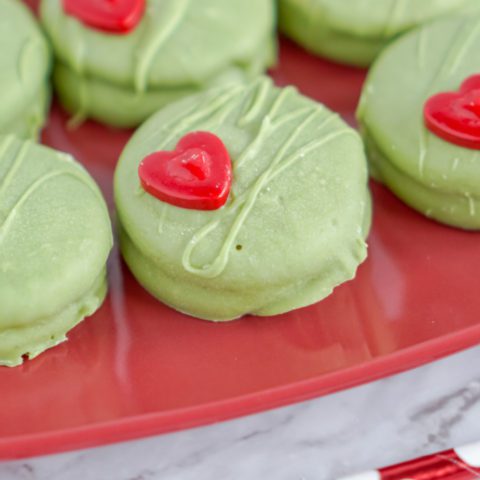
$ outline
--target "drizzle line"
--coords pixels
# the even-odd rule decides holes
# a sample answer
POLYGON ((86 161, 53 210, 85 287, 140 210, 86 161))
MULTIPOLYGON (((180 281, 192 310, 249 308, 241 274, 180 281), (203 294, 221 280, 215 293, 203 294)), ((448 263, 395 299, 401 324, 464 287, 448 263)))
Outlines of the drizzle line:
MULTIPOLYGON (((227 215, 241 209, 234 222, 217 256, 212 263, 199 268, 193 266, 191 259, 194 250, 201 240, 220 225, 220 219, 213 220, 198 231, 189 242, 182 258, 182 264, 187 271, 208 278, 213 278, 221 274, 227 264, 231 247, 254 205, 262 189, 276 177, 282 171, 307 153, 321 146, 336 137, 350 131, 350 129, 345 129, 309 143, 292 154, 281 164, 286 153, 298 136, 306 127, 320 112, 316 107, 293 131, 277 152, 271 164, 256 181, 251 188, 237 198, 227 209, 227 215)), ((329 122, 333 114, 323 122, 321 127, 329 122)))
POLYGON ((171 4, 173 9, 173 13, 170 17, 167 12, 163 12, 162 17, 167 20, 159 25, 155 18, 147 20, 154 20, 152 23, 152 31, 157 34, 153 36, 153 40, 147 44, 141 43, 138 52, 138 61, 135 72, 135 88, 137 92, 144 92, 147 87, 149 73, 152 67, 155 56, 171 35, 175 31, 187 10, 190 0, 174 0, 171 4))
MULTIPOLYGON (((24 142, 19 149, 15 157, 13 162, 2 181, 0 185, 0 198, 4 193, 4 192, 10 183, 16 173, 20 167, 23 161, 30 146, 30 142, 24 142)), ((7 141, 7 146, 4 150, 2 147, 2 154, 8 149, 12 142, 13 137, 9 137, 7 141)))
POLYGON ((59 170, 44 175, 39 178, 30 185, 12 208, 2 224, 0 226, 0 241, 4 238, 18 211, 33 193, 45 183, 52 178, 64 175, 68 175, 78 179, 83 183, 85 183, 84 178, 78 173, 66 170, 59 170))

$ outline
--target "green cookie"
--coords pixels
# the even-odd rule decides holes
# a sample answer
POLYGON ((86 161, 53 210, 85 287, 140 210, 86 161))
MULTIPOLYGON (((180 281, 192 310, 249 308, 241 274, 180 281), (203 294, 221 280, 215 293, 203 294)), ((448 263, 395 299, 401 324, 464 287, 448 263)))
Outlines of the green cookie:
POLYGON ((458 11, 466 6, 473 5, 476 0, 280 0, 280 28, 287 35, 312 52, 340 62, 360 66, 368 66, 388 42, 403 32, 443 15, 458 11))
POLYGON ((411 206, 427 216, 447 224, 468 229, 480 229, 480 152, 455 145, 430 132, 425 126, 423 112, 425 102, 434 94, 447 91, 456 91, 467 77, 480 72, 480 15, 461 17, 438 21, 408 34, 390 46, 380 57, 371 71, 365 85, 358 113, 358 117, 365 139, 373 174, 403 200, 411 206))
POLYGON ((151 0, 147 0, 146 13, 136 28, 127 35, 108 34, 91 28, 64 12, 61 0, 41 0, 41 18, 53 44, 60 66, 56 74, 56 86, 62 101, 78 120, 88 116, 110 124, 125 126, 136 126, 153 112, 171 101, 217 84, 220 78, 227 80, 242 78, 256 76, 273 63, 276 55, 274 29, 275 9, 273 0, 151 0))
POLYGON ((0 365, 13 366, 21 364, 23 354, 31 358, 67 339, 65 334, 85 317, 93 313, 102 303, 106 292, 105 265, 112 244, 111 227, 105 203, 95 183, 82 167, 69 156, 30 142, 22 142, 9 135, 0 138, 0 365))
POLYGON ((25 138, 36 138, 45 121, 45 117, 49 102, 49 95, 48 79, 51 61, 51 56, 47 43, 29 10, 18 0, 1 0, 0 6, 0 134, 12 133, 25 138))
POLYGON ((125 260, 140 283, 159 299, 174 308, 200 318, 217 321, 230 320, 247 314, 274 315, 317 302, 331 293, 334 287, 354 277, 357 267, 367 257, 365 239, 370 223, 370 199, 367 188, 367 170, 363 147, 358 134, 328 109, 301 95, 294 88, 276 89, 269 79, 263 77, 250 84, 212 90, 170 105, 156 114, 137 131, 121 156, 115 176, 115 197, 121 228, 121 247, 125 260), (159 150, 171 150, 186 133, 199 130, 210 131, 224 142, 233 163, 233 184, 227 204, 214 212, 180 208, 161 201, 141 189, 137 169, 144 156, 159 150))
MULTIPOLYGON (((76 113, 72 119, 72 124, 81 123, 86 117, 91 117, 108 124, 118 127, 133 127, 141 123, 161 107, 187 96, 195 94, 209 88, 246 81, 251 75, 246 72, 244 68, 236 66, 227 69, 207 83, 202 85, 190 85, 183 87, 168 87, 161 89, 149 90, 138 94, 134 89, 117 86, 101 80, 83 77, 61 63, 57 63, 54 72, 54 81, 58 93, 68 111, 76 113)), ((252 64, 252 73, 263 70, 266 60, 264 56, 267 51, 263 45, 257 63, 258 69, 252 64)), ((274 46, 272 42, 272 52, 274 46)))

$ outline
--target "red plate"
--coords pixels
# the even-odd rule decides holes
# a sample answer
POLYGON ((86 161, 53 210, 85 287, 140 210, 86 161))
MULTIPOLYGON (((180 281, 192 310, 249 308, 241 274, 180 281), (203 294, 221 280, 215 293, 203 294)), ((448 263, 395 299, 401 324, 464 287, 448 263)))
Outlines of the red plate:
MULTIPOLYGON (((370 256, 355 280, 337 289, 331 297, 316 305, 273 318, 248 318, 220 326, 190 318, 159 304, 138 285, 114 253, 110 266, 111 294, 99 312, 72 331, 68 342, 15 369, 0 368, 0 458, 9 459, 87 447, 205 424, 310 398, 398 372, 473 345, 480 340, 480 298, 476 281, 480 267, 480 235, 448 228, 427 220, 399 202, 383 188, 373 184, 375 211, 373 231, 370 237, 370 256)), ((322 101, 351 121, 365 72, 338 66, 308 56, 290 43, 282 43, 281 64, 274 74, 279 84, 295 83, 307 94, 322 101)), ((107 197, 111 199, 112 173, 117 157, 130 134, 89 123, 75 132, 65 129, 66 116, 55 107, 45 137, 45 143, 76 155, 100 183, 107 197)))

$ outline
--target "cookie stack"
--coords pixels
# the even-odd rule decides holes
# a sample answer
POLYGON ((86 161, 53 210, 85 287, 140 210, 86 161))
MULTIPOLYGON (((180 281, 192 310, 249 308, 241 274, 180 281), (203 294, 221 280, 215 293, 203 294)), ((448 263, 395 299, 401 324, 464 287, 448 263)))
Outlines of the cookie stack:
POLYGON ((414 28, 443 16, 450 16, 463 10, 467 7, 475 5, 475 0, 316 0, 307 2, 303 0, 279 0, 280 29, 287 35, 312 52, 342 63, 365 67, 369 66, 386 46, 400 35, 414 28))
POLYGON ((50 99, 50 91, 49 78, 52 60, 51 51, 46 39, 30 11, 19 0, 1 0, 0 5, 0 59, 0 134, 12 133, 21 138, 37 138, 40 130, 44 123, 48 104, 50 99))
POLYGON ((94 0, 43 0, 40 7, 41 20, 52 43, 57 59, 53 78, 60 100, 73 115, 77 123, 89 117, 114 126, 135 127, 160 108, 173 101, 217 85, 224 85, 250 79, 262 72, 275 62, 276 44, 274 33, 274 6, 272 0, 147 0, 132 0, 120 2, 113 6, 109 2, 94 0))

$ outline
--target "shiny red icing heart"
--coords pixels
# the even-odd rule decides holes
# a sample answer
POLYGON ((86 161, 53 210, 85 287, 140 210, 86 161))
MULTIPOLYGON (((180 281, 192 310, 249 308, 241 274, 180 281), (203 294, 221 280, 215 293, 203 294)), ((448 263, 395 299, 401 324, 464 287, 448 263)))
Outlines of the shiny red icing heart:
POLYGON ((63 0, 64 11, 69 15, 75 17, 83 23, 93 28, 110 33, 119 34, 126 34, 133 30, 138 24, 142 18, 145 12, 146 0, 63 0))
POLYGON ((472 149, 480 149, 480 75, 476 74, 466 79, 462 84, 458 92, 446 92, 435 95, 428 99, 424 107, 424 117, 427 128, 433 133, 439 137, 451 143, 464 147, 472 149))
POLYGON ((209 132, 198 131, 185 135, 178 143, 174 151, 159 151, 146 156, 139 166, 138 172, 143 189, 160 200, 182 208, 202 210, 214 210, 223 206, 226 202, 230 191, 232 179, 232 166, 229 154, 223 142, 215 135, 209 132))

